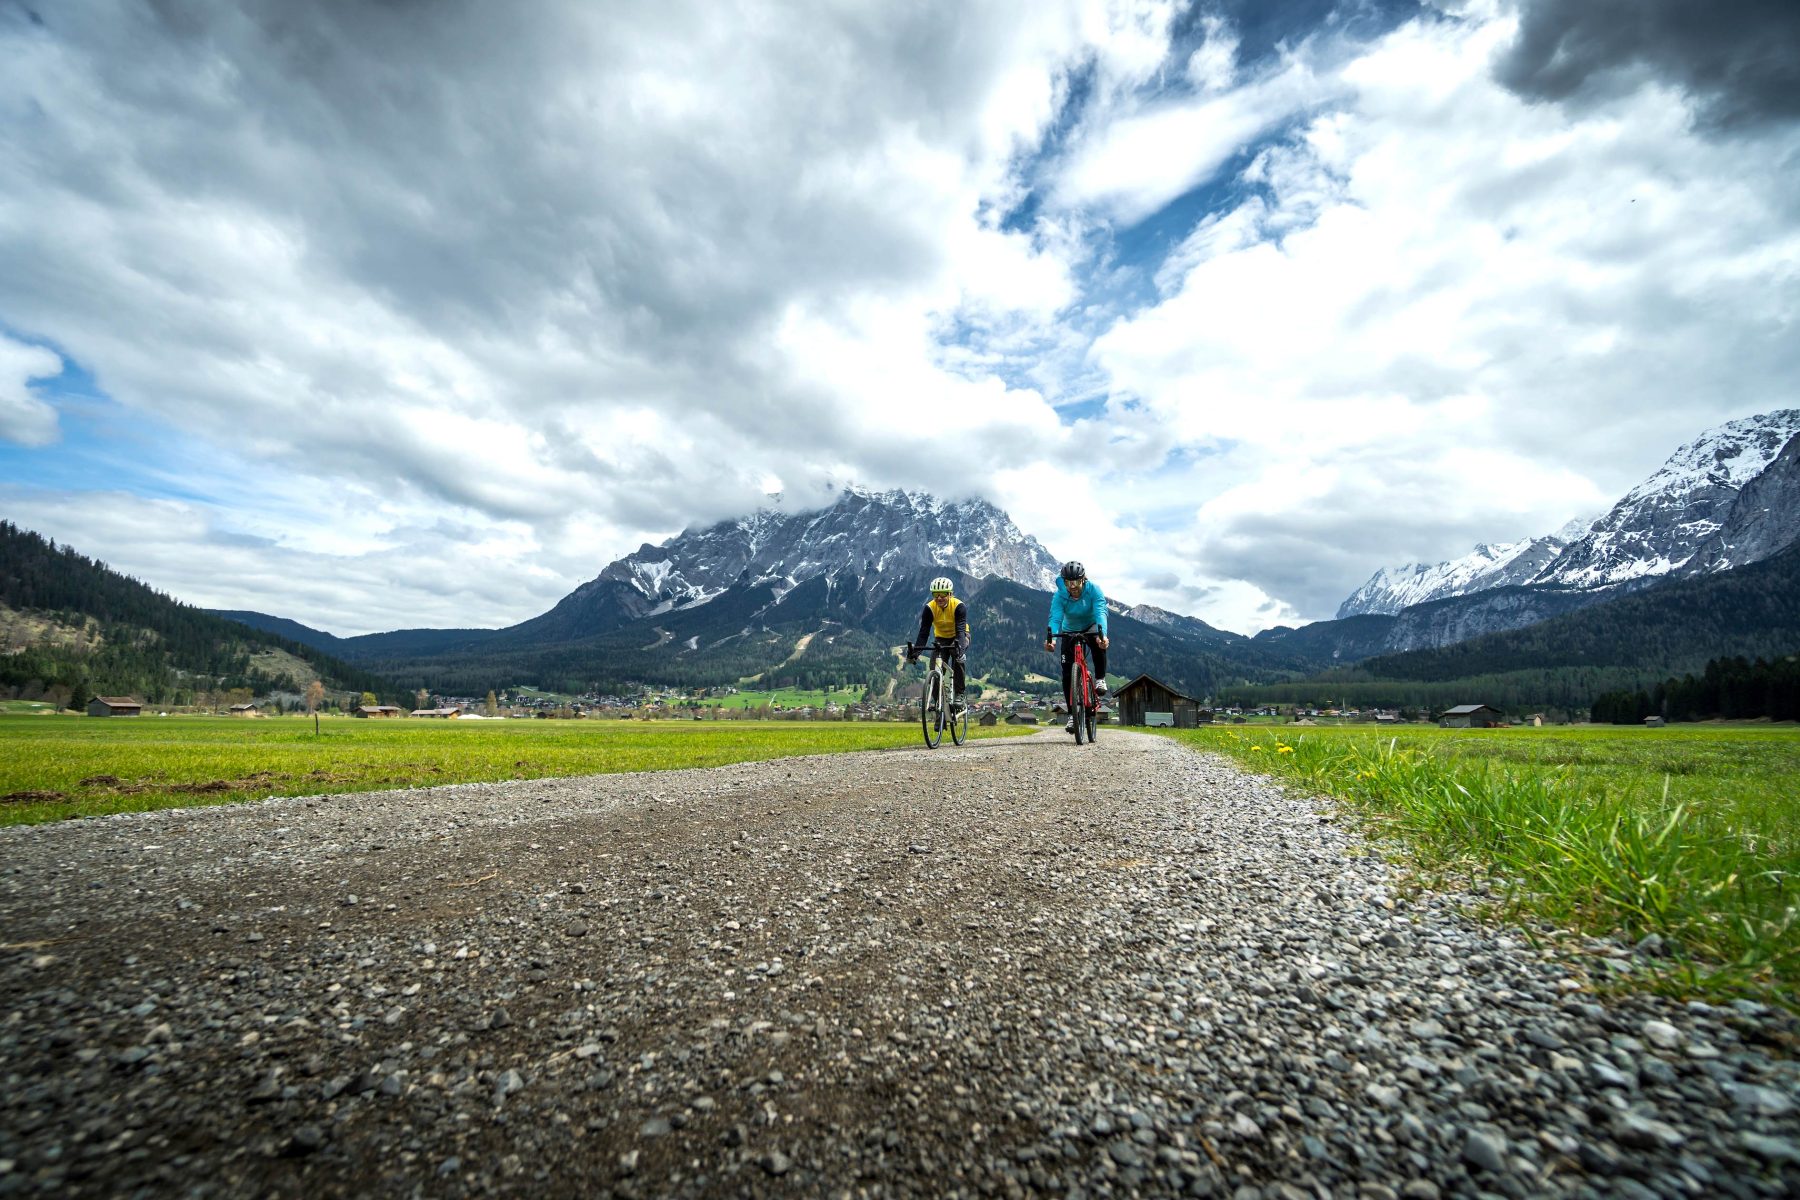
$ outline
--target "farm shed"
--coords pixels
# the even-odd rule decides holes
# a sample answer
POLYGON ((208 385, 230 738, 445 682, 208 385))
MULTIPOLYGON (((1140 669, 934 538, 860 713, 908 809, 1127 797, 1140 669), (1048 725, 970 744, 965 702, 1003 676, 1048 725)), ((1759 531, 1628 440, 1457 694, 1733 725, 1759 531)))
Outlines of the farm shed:
POLYGON ((261 714, 259 708, 255 703, 236 704, 230 707, 231 715, 239 717, 255 717, 261 714))
POLYGON ((1163 725, 1179 728, 1193 728, 1201 724, 1211 724, 1211 711, 1202 709, 1198 701, 1177 691, 1148 675, 1141 675, 1116 691, 1114 697, 1120 724, 1130 726, 1163 725))
POLYGON ((987 727, 991 727, 997 725, 997 714, 992 711, 983 711, 979 718, 979 725, 987 727))
POLYGON ((1446 728, 1489 728, 1499 726, 1502 716, 1501 711, 1491 706, 1480 704, 1457 705, 1445 711, 1440 717, 1440 726, 1446 728))
POLYGON ((136 717, 141 715, 142 703, 128 697, 115 697, 95 696, 88 704, 86 711, 88 716, 103 717, 136 717))
MULTIPOLYGON (((459 708, 451 707, 445 708, 416 709, 411 712, 412 717, 447 719, 459 717, 463 711, 459 708)), ((544 716, 548 715, 540 709, 538 716, 544 716)))
POLYGON ((404 715, 405 710, 398 706, 390 705, 378 705, 374 706, 358 706, 354 711, 353 715, 358 718, 396 718, 404 715))

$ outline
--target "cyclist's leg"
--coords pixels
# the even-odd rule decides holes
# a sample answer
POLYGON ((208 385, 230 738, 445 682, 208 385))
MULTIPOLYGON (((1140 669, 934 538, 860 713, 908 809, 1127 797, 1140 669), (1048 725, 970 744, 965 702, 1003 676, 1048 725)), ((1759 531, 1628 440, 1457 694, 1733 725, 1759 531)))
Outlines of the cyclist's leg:
POLYGON ((1089 658, 1096 692, 1102 689, 1107 669, 1106 651, 1099 643, 1099 636, 1095 634, 1087 637, 1089 658))
POLYGON ((963 648, 959 642, 951 641, 946 648, 952 662, 955 698, 960 701, 964 697, 966 681, 966 663, 963 648))
POLYGON ((1072 682, 1074 665, 1073 654, 1074 636, 1063 634, 1058 636, 1061 663, 1061 679, 1065 706, 1072 707, 1072 682))

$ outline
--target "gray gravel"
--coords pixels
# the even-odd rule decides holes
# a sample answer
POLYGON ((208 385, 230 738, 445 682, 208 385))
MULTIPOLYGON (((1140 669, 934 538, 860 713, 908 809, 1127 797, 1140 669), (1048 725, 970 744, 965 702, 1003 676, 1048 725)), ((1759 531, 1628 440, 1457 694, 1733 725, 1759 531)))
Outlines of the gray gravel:
MULTIPOLYGON (((1460 897, 1415 894, 1321 803, 1160 738, 1109 731, 1085 750, 1057 732, 965 747, 815 758, 687 772, 448 787, 140 815, 0 831, 0 1195, 1192 1195, 1254 1200, 1460 1196, 1777 1196, 1800 1191, 1800 1084, 1795 1021, 1759 1006, 1597 999, 1586 980, 1508 931, 1473 924, 1460 897)), ((1630 947, 1592 962, 1628 964, 1630 947)))

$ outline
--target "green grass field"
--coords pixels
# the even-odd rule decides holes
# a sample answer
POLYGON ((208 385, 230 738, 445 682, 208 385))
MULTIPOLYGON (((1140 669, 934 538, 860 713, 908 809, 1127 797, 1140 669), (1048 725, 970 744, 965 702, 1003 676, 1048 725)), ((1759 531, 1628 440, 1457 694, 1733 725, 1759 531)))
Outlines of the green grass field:
MULTIPOLYGON (((253 720, 201 717, 59 720, 21 715, 0 717, 0 824, 32 823, 68 817, 297 795, 469 782, 699 767, 801 755, 921 745, 918 726, 894 723, 522 721, 484 722, 326 719, 315 738, 312 721, 300 717, 253 720)), ((973 737, 1004 736, 1018 730, 970 728, 973 737)))
POLYGON ((780 704, 783 709, 793 709, 809 705, 821 709, 828 701, 841 705, 858 703, 863 693, 859 690, 835 690, 829 693, 822 690, 806 690, 789 688, 770 691, 743 690, 734 695, 712 697, 698 702, 704 707, 717 707, 727 709, 753 709, 766 705, 780 704))
POLYGON ((1657 933, 1673 954, 1633 968, 1649 987, 1697 995, 1760 994, 1794 1006, 1800 996, 1800 731, 1790 727, 1679 726, 1660 729, 1597 727, 1491 730, 1221 727, 1170 734, 1346 802, 1378 836, 1398 840, 1426 874, 1486 881, 1496 886, 1506 913, 1539 918, 1568 933, 1619 936, 1631 942, 1657 933))

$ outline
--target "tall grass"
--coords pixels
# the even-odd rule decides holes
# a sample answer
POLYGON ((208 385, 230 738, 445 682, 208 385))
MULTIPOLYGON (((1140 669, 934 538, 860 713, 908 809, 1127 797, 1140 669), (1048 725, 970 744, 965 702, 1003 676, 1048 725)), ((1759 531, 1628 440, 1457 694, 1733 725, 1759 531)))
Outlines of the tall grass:
POLYGON ((1511 913, 1533 915, 1562 929, 1637 941, 1658 934, 1671 957, 1646 965, 1653 987, 1700 994, 1768 993, 1790 1005, 1800 993, 1800 741, 1794 732, 1719 729, 1669 734, 1658 730, 1490 731, 1271 730, 1187 730, 1175 735, 1345 802, 1379 835, 1400 840, 1424 871, 1487 881, 1511 913))

